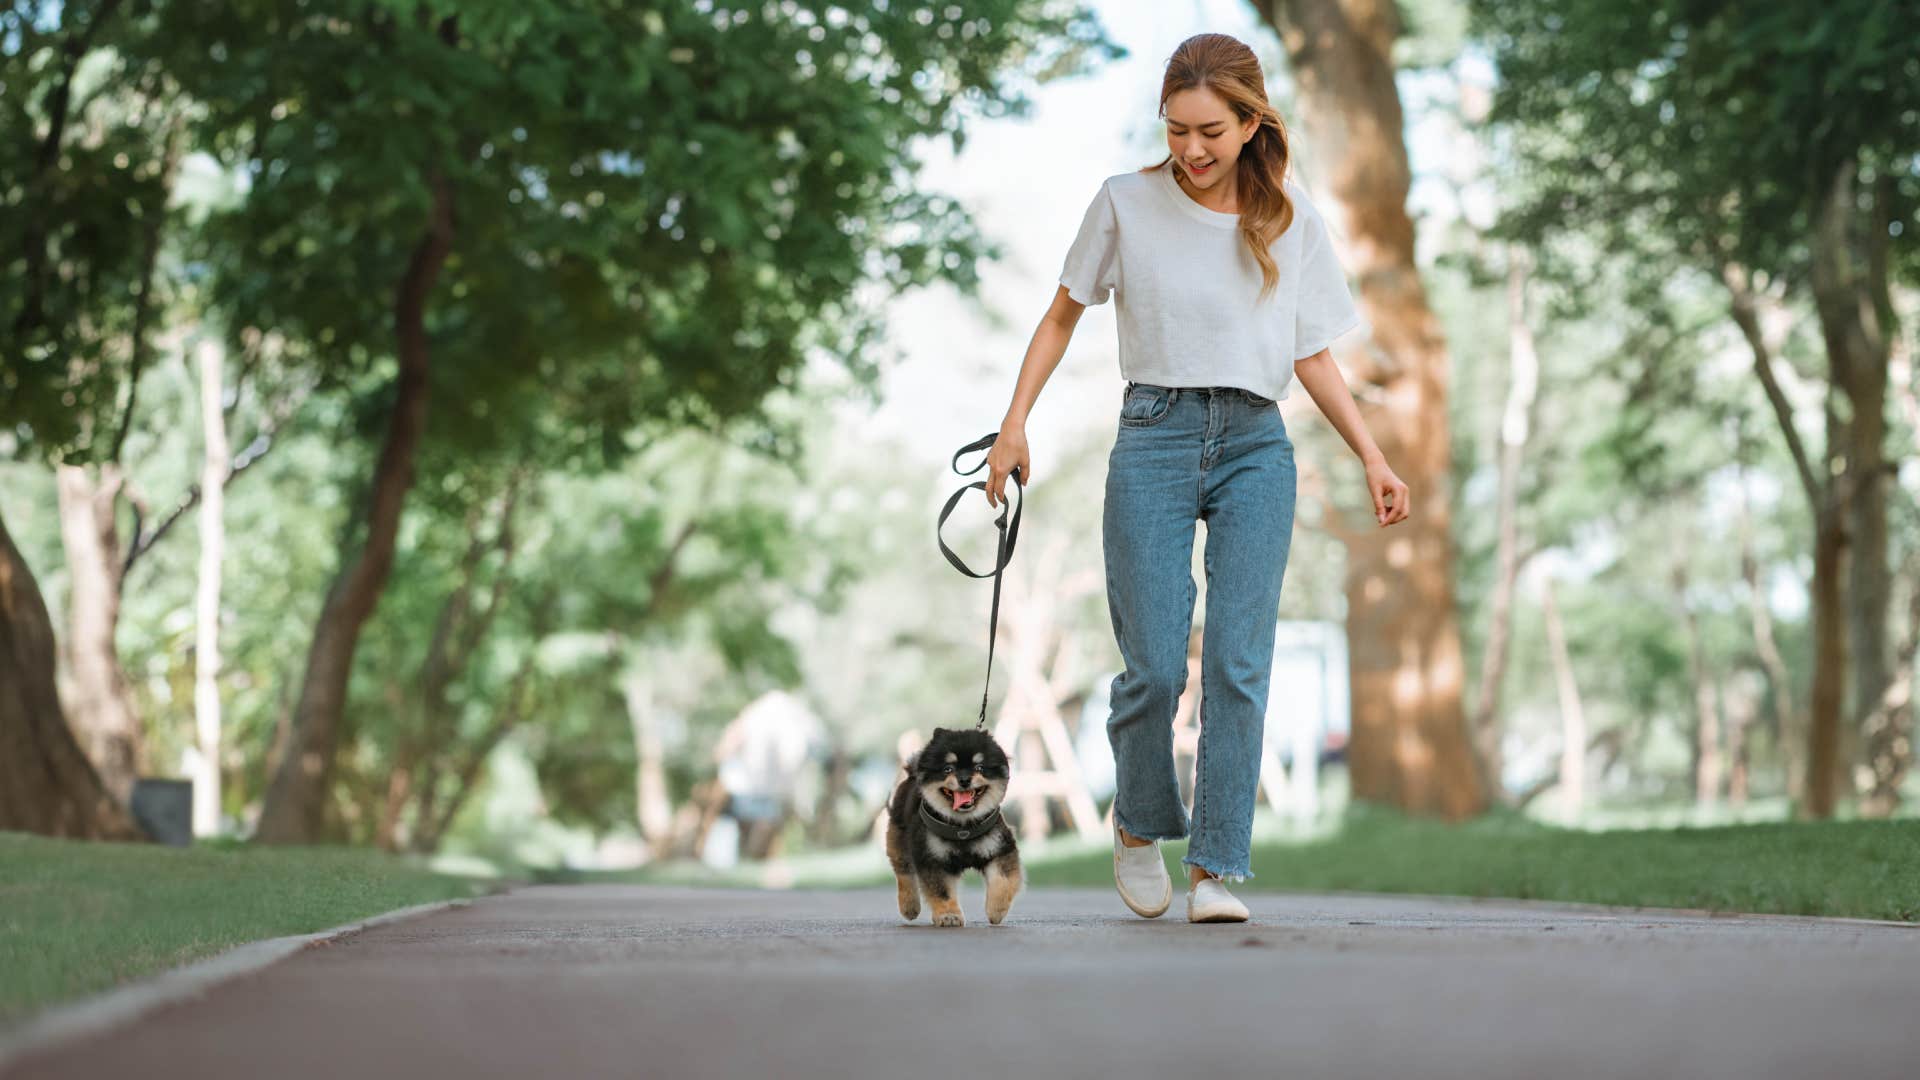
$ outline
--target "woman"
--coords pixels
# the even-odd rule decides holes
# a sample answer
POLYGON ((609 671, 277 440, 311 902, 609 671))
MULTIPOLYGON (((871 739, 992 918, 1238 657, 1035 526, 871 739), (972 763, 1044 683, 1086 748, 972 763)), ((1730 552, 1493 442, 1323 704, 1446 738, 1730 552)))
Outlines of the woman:
POLYGON ((1112 681, 1108 732, 1116 763, 1114 867, 1121 898, 1139 915, 1156 918, 1169 907, 1173 890, 1157 841, 1188 837, 1189 921, 1246 921, 1249 911, 1224 885, 1250 877, 1250 841, 1280 591, 1293 527, 1296 476, 1292 447, 1278 405, 1295 375, 1362 461, 1380 527, 1407 519, 1407 489, 1385 462, 1329 353, 1332 340, 1362 324, 1319 212, 1286 176, 1290 155, 1285 128, 1266 98, 1260 65, 1248 46, 1227 35, 1201 34, 1184 41, 1168 61, 1160 99, 1170 155, 1158 165, 1108 178, 1088 208, 1064 264, 1056 295, 1028 348, 1009 410, 989 454, 988 501, 998 507, 1011 469, 1033 482, 1023 423, 1086 307, 1118 296, 1119 363, 1126 382, 1106 483, 1103 527, 1110 616, 1125 669, 1112 681), (1205 555, 1208 591, 1201 662, 1202 717, 1191 822, 1183 804, 1172 751, 1172 721, 1187 679, 1186 650, 1197 590, 1190 571, 1196 519, 1208 522, 1205 555))

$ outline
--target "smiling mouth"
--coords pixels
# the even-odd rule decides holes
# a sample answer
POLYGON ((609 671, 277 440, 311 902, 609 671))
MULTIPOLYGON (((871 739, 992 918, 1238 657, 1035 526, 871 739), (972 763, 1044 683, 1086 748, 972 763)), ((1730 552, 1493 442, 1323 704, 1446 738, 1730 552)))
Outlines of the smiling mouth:
POLYGON ((985 789, 966 789, 957 791, 944 788, 940 789, 947 798, 952 809, 958 811, 972 809, 985 789))

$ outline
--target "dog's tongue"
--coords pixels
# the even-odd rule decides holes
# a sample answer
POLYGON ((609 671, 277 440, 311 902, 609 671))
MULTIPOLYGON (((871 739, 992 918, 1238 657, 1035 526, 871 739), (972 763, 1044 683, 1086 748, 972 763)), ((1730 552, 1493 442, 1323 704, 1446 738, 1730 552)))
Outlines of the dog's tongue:
POLYGON ((954 805, 956 809, 966 809, 970 807, 975 797, 975 793, 969 790, 957 792, 954 798, 954 805))

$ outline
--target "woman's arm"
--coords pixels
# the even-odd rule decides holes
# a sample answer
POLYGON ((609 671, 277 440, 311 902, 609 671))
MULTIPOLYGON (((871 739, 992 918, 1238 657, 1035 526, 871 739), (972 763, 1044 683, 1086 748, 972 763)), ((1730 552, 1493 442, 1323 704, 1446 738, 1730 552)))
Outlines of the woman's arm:
POLYGON ((1026 353, 1009 409, 1003 423, 1023 425, 1042 388, 1062 358, 1085 307, 1071 298, 1066 286, 1058 286, 1051 304, 1034 333, 1026 353))
POLYGON ((1377 524, 1384 526, 1406 519, 1409 512, 1408 489, 1387 464, 1384 455, 1373 439, 1342 375, 1332 360, 1330 349, 1325 349, 1295 363, 1294 369, 1297 379, 1365 466, 1368 485, 1375 507, 1377 524))
POLYGON ((990 504, 997 507, 1003 501, 1004 481, 1014 467, 1019 466, 1023 486, 1032 484, 1032 472, 1024 429, 1024 423, 1042 388, 1061 359, 1085 307, 1071 298, 1063 284, 1036 329, 1028 347, 1009 408, 997 437, 989 451, 986 495, 990 504))

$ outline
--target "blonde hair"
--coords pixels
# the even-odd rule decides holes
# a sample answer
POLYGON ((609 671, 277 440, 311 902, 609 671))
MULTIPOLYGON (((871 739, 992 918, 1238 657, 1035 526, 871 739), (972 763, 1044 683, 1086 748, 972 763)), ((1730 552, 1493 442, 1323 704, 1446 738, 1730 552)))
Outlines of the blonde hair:
MULTIPOLYGON (((1168 100, 1179 91, 1207 87, 1229 105, 1239 125, 1256 116, 1260 126, 1243 146, 1237 164, 1237 185, 1240 207, 1239 230, 1262 272, 1263 286, 1258 298, 1264 299, 1278 284, 1278 269, 1269 248, 1291 225, 1295 210, 1283 187, 1291 160, 1286 126, 1267 98, 1263 73, 1257 57, 1247 45, 1228 34, 1202 33, 1185 39, 1168 59, 1159 100, 1159 115, 1164 117, 1168 100)), ((1167 166, 1174 160, 1171 152, 1157 164, 1140 169, 1147 173, 1167 166)))

